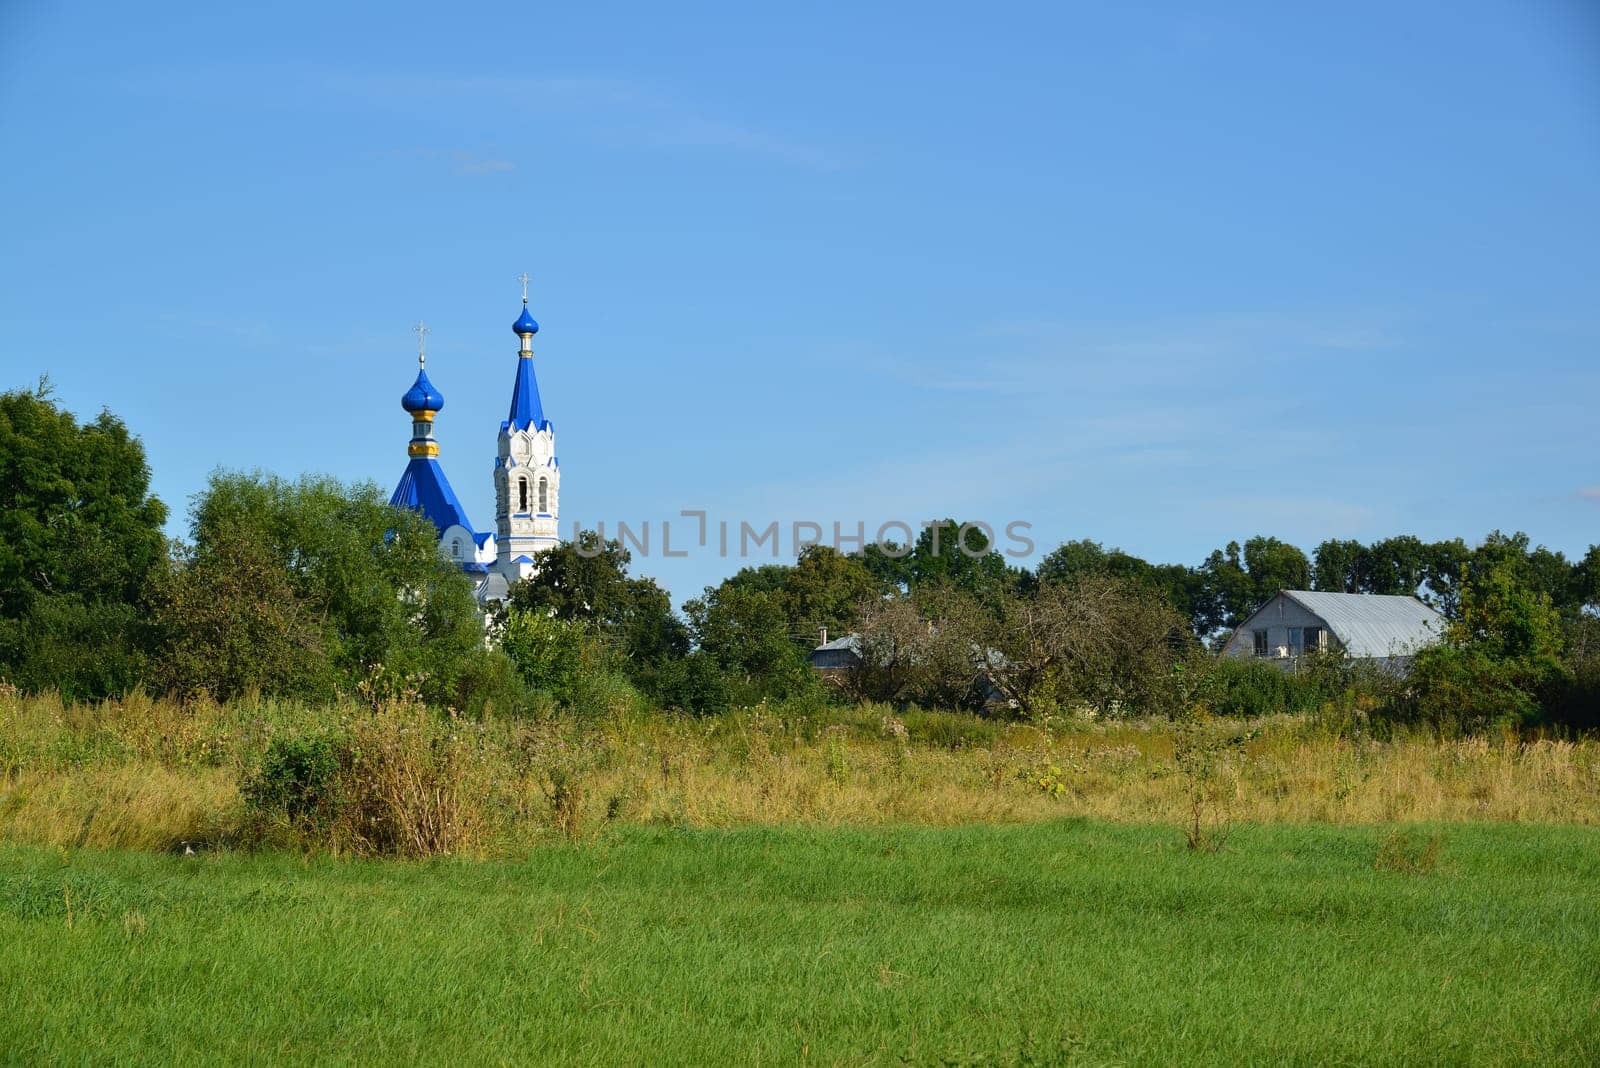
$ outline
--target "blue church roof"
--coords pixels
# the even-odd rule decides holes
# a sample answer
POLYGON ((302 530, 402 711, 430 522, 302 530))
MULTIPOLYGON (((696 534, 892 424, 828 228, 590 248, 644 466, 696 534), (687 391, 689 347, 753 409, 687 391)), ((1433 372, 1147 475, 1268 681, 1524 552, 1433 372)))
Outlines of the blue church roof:
POLYGON ((534 371, 532 357, 519 357, 510 410, 505 426, 511 430, 541 429, 547 425, 543 411, 534 371))
POLYGON ((445 400, 428 378, 424 370, 420 371, 414 384, 403 396, 401 402, 403 409, 409 412, 428 411, 436 412, 442 409, 445 400))
POLYGON ((412 457, 390 500, 391 505, 419 511, 434 524, 441 535, 451 525, 459 525, 470 531, 474 530, 437 460, 431 457, 412 457))

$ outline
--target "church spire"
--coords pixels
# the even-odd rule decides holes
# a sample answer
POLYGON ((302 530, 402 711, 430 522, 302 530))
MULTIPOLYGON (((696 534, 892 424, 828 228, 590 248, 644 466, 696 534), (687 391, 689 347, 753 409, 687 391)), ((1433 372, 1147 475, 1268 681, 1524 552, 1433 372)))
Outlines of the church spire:
POLYGON ((401 407, 411 414, 413 421, 413 435, 407 453, 412 457, 438 457, 440 448, 432 433, 432 423, 444 404, 444 399, 428 378, 425 369, 425 338, 430 329, 420 320, 414 329, 418 336, 418 353, 419 373, 413 386, 402 396, 401 407))
POLYGON ((444 398, 429 380, 426 370, 426 336, 430 330, 420 321, 414 329, 418 336, 418 374, 413 385, 401 397, 401 406, 412 417, 412 436, 407 449, 410 461, 390 500, 392 505, 420 512, 434 524, 442 539, 449 533, 448 555, 455 562, 465 564, 473 561, 473 528, 438 461, 439 445, 433 434, 433 422, 444 405, 444 398))
POLYGON ((528 309, 527 288, 530 276, 525 273, 518 276, 522 285, 523 305, 520 316, 513 324, 513 330, 519 338, 519 358, 507 426, 514 430, 531 428, 537 430, 544 426, 545 419, 532 364, 532 341, 540 326, 528 309))
POLYGON ((558 522, 560 471, 555 452, 554 428, 544 414, 534 371, 532 341, 539 328, 528 307, 526 273, 518 276, 523 288, 523 307, 512 327, 520 342, 509 415, 501 426, 495 476, 497 513, 496 569, 510 581, 522 580, 538 569, 534 555, 559 543, 558 522))

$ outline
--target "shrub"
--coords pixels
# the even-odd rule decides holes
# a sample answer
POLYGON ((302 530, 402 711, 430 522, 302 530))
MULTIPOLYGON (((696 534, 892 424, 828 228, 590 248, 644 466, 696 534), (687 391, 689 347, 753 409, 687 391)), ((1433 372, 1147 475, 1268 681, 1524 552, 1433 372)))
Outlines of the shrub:
POLYGON ((1184 786, 1184 822, 1186 847, 1193 851, 1216 852, 1221 850, 1233 830, 1230 799, 1245 759, 1245 745, 1257 732, 1221 734, 1210 729, 1203 720, 1193 719, 1179 724, 1174 735, 1174 760, 1184 786))
POLYGON ((1517 728, 1534 723, 1540 717, 1540 703, 1531 691, 1520 663, 1497 659, 1478 649, 1441 645, 1418 654, 1411 677, 1413 688, 1408 700, 1399 702, 1388 711, 1396 721, 1420 723, 1446 735, 1479 733, 1497 728, 1517 728))
POLYGON ((538 701, 517 670, 516 665, 500 651, 492 648, 480 648, 439 666, 443 669, 431 679, 431 692, 448 706, 475 718, 497 713, 524 713, 538 708, 538 701))
POLYGON ((580 676, 595 667, 603 657, 590 626, 587 622, 554 618, 546 612, 512 608, 505 611, 496 628, 496 637, 500 646, 527 684, 549 694, 557 703, 570 704, 580 676))
POLYGON ((1324 698, 1322 680, 1314 676, 1289 673, 1269 663, 1253 660, 1240 660, 1224 657, 1216 664, 1216 685, 1213 711, 1219 715, 1250 718, 1279 713, 1296 713, 1314 710, 1324 698))
POLYGON ((339 829, 343 838, 359 852, 416 857, 459 853, 471 849, 483 827, 483 783, 475 781, 480 768, 474 746, 477 730, 454 715, 438 717, 420 703, 396 701, 384 704, 368 715, 355 717, 350 724, 351 755, 344 768, 343 815, 339 829))
POLYGON ((281 830, 305 844, 369 854, 415 857, 460 853, 474 848, 484 828, 488 778, 480 728, 453 715, 441 717, 414 700, 395 699, 347 716, 338 732, 279 736, 268 744, 258 764, 246 773, 240 786, 257 836, 269 838, 281 830))
POLYGON ((1063 798, 1068 792, 1063 770, 1059 765, 1046 761, 1031 767, 1018 770, 1017 777, 1020 782, 1053 798, 1063 798))
POLYGON ((1559 658, 1562 641, 1559 616, 1547 595, 1524 586, 1508 564, 1498 564, 1480 575, 1473 574, 1463 588, 1459 616, 1447 627, 1443 643, 1421 650, 1414 658, 1409 692, 1385 711, 1395 721, 1420 723, 1446 734, 1522 728, 1538 723, 1571 685, 1572 675, 1559 658))
POLYGON ((35 597, 28 615, 18 619, 0 619, 0 665, 9 681, 25 692, 38 693, 53 690, 68 699, 123 694, 136 688, 147 666, 146 647, 149 628, 142 609, 127 604, 91 602, 75 594, 35 597))
POLYGON ((268 745, 257 769, 248 775, 240 788, 248 811, 258 820, 285 820, 292 829, 303 832, 326 828, 338 811, 338 782, 342 761, 348 758, 348 745, 331 735, 274 738, 268 745))
POLYGON ((670 708, 701 716, 727 712, 731 704, 730 688, 721 668, 713 657, 703 651, 697 650, 686 657, 671 663, 664 669, 658 681, 661 702, 670 708))

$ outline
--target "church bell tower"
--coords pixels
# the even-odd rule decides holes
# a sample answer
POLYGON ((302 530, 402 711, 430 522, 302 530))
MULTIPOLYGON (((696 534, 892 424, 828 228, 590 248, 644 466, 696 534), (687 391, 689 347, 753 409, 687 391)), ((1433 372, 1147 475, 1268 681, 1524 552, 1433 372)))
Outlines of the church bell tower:
POLYGON ((527 276, 523 274, 523 309, 512 327, 520 342, 509 415, 500 428, 495 473, 497 531, 495 568, 511 583, 527 577, 537 570, 536 554, 559 543, 558 523, 560 470, 555 451, 553 425, 544 416, 533 364, 533 338, 540 328, 527 307, 527 276))

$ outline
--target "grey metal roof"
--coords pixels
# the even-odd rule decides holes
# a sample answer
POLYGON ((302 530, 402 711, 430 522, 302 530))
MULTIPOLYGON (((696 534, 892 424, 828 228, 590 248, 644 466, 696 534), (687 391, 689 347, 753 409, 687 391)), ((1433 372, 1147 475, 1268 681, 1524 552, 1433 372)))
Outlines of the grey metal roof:
POLYGON ((845 650, 859 654, 861 641, 856 633, 850 633, 843 637, 819 645, 814 648, 813 652, 822 651, 832 651, 845 650))
POLYGON ((1441 615, 1413 596, 1340 593, 1286 590, 1280 592, 1323 620, 1350 656, 1364 658, 1408 655, 1439 640, 1445 622, 1441 615))

